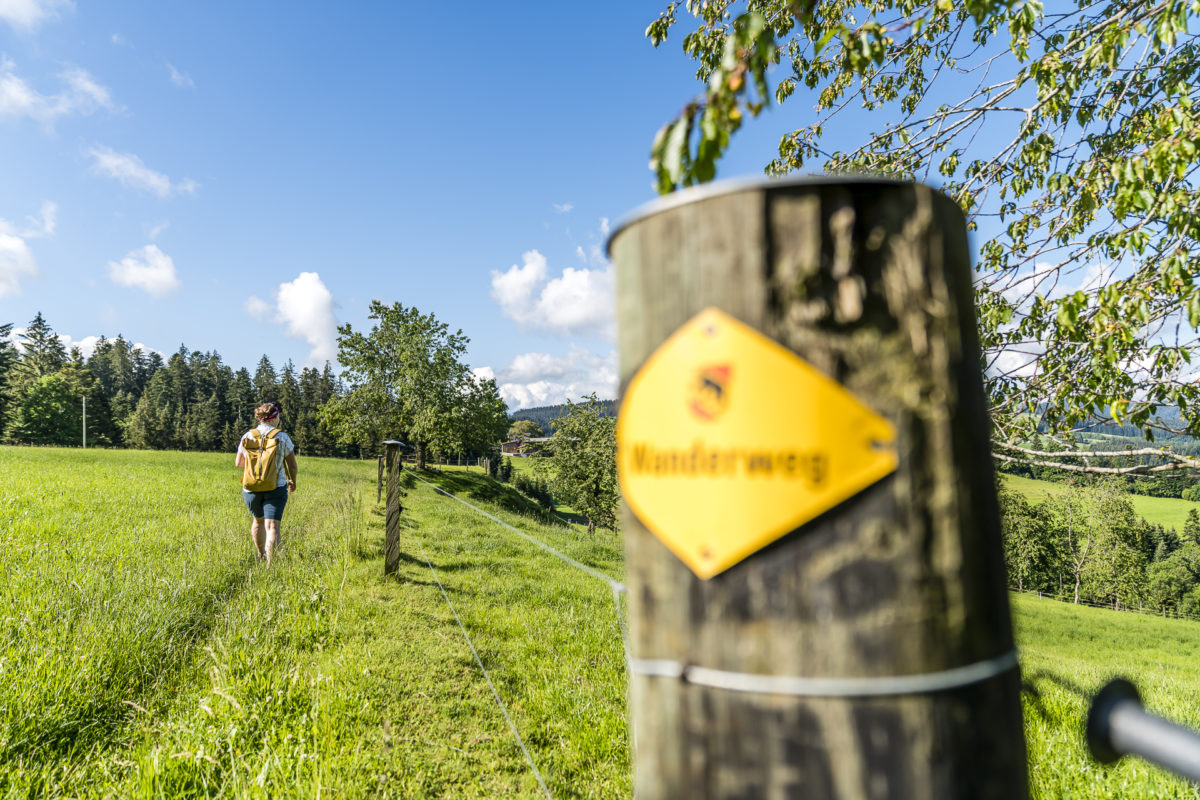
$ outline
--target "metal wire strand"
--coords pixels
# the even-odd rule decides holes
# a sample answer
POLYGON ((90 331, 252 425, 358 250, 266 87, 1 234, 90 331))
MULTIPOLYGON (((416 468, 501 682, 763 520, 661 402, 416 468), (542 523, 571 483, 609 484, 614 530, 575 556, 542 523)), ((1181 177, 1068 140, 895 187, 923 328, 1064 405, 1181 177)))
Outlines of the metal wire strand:
POLYGON ((475 659, 506 721, 518 744, 542 791, 548 800, 554 799, 534 762, 507 709, 477 651, 461 619, 457 613, 440 579, 419 538, 414 534, 414 538, 417 542, 423 556, 475 659))
POLYGON ((806 677, 741 673, 686 664, 667 659, 633 659, 630 664, 631 672, 638 675, 674 679, 696 685, 738 692, 813 697, 832 697, 837 698, 890 696, 920 694, 952 690, 983 681, 1018 667, 1017 650, 1011 650, 993 658, 956 668, 924 674, 854 678, 820 677, 806 677))
POLYGON ((609 576, 566 555, 520 530, 432 483, 416 475, 414 471, 408 470, 411 475, 419 481, 428 485, 438 492, 470 508, 494 522, 509 530, 578 569, 608 584, 615 591, 621 593, 626 591, 625 585, 609 576))

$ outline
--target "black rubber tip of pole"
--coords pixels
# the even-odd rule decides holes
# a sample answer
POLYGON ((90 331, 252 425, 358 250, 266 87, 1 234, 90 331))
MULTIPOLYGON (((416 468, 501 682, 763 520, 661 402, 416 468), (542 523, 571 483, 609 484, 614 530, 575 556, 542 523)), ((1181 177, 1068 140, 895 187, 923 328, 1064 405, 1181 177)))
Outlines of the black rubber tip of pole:
POLYGON ((1125 754, 1114 747, 1111 735, 1110 720, 1113 709, 1119 704, 1131 700, 1141 706, 1140 694, 1131 682, 1121 677, 1108 682, 1093 698, 1090 706, 1086 724, 1086 736, 1090 752, 1097 761, 1107 764, 1114 762, 1125 754))

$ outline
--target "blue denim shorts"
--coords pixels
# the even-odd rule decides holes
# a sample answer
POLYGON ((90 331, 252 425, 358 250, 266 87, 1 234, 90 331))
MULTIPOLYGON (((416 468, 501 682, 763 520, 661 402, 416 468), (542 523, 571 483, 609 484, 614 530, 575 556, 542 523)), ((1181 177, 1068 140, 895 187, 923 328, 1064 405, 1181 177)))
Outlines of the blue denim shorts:
POLYGON ((254 492, 243 490, 244 500, 251 514, 256 518, 263 519, 281 520, 288 497, 288 492, 286 484, 270 491, 262 492, 254 492))

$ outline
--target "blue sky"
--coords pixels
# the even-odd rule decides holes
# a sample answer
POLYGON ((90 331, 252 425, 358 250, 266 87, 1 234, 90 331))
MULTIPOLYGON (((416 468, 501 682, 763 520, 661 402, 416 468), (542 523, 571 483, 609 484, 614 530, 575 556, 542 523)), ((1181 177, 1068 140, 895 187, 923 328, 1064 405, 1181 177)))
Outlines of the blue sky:
MULTIPOLYGON (((168 355, 179 347, 220 353, 228 365, 253 367, 261 355, 303 366, 335 358, 334 325, 366 326, 370 299, 415 305, 470 336, 470 365, 497 378, 511 408, 552 403, 590 391, 616 396, 611 275, 602 250, 608 226, 653 195, 647 163, 653 132, 699 90, 676 38, 656 51, 642 34, 661 9, 657 3, 264 4, 0 0, 0 320, 22 329, 39 310, 59 334, 87 349, 97 335, 120 335, 168 355)), ((738 136, 722 176, 760 172, 795 105, 738 136)))

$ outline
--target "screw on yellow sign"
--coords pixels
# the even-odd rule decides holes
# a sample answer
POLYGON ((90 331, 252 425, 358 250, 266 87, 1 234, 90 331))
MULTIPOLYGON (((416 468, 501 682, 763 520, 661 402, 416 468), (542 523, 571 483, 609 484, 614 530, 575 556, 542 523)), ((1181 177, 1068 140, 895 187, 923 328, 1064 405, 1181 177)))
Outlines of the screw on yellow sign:
POLYGON ((654 352, 628 385, 618 420, 618 468, 623 495, 638 518, 702 579, 715 575, 893 472, 897 465, 894 427, 837 383, 785 348, 719 310, 711 307, 690 320, 654 352))

